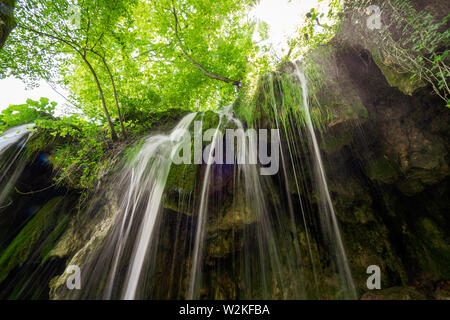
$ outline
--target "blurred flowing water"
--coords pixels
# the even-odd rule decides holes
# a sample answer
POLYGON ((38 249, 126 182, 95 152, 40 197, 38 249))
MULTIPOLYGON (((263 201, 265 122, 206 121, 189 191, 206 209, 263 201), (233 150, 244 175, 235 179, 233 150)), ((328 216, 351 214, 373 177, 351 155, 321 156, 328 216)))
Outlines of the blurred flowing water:
POLYGON ((20 160, 19 157, 23 152, 32 134, 30 130, 35 125, 31 124, 27 124, 8 129, 0 135, 0 183, 1 187, 0 192, 0 209, 8 205, 8 196, 13 188, 25 165, 25 162, 20 160))
MULTIPOLYGON (((300 299, 356 298, 355 290, 327 181, 324 167, 309 107, 307 80, 299 68, 291 76, 295 85, 295 93, 303 98, 292 110, 288 110, 283 99, 287 89, 272 76, 266 91, 269 103, 264 113, 267 119, 264 126, 257 122, 249 123, 236 117, 231 106, 219 112, 188 113, 169 133, 149 135, 131 148, 130 152, 99 186, 85 207, 77 232, 83 243, 82 249, 75 253, 68 264, 80 264, 82 271, 82 289, 60 293, 59 298, 74 299, 300 299), (173 164, 174 157, 182 151, 186 132, 203 137, 205 129, 209 129, 209 147, 200 150, 204 159, 204 164, 173 164), (262 165, 248 160, 256 157, 255 143, 268 147, 275 139, 280 142, 279 172, 272 176, 260 175, 262 165), (278 129, 276 136, 261 136, 255 141, 249 138, 238 139, 233 151, 234 165, 223 161, 231 151, 226 147, 224 131, 228 129, 244 131, 251 129, 278 129), (84 235, 90 224, 97 230, 89 237, 84 235), (202 122, 201 128, 195 125, 196 120, 202 122)), ((22 127, 9 130, 0 138, 0 158, 9 150, 9 160, 1 163, 2 179, 23 149, 30 134, 22 127)), ((13 184, 9 182, 0 192, 0 206, 13 184)), ((20 175, 20 165, 8 176, 11 180, 20 175)), ((196 143, 188 142, 194 151, 199 148, 196 143)))
POLYGON ((347 258, 345 251, 334 208, 328 187, 326 175, 321 156, 319 146, 313 125, 309 109, 307 80, 304 73, 297 66, 296 71, 301 83, 303 95, 303 105, 307 127, 309 132, 309 142, 312 146, 313 154, 313 159, 315 170, 315 184, 319 191, 320 200, 319 209, 322 226, 330 244, 333 246, 337 260, 336 262, 340 278, 350 297, 356 299, 356 292, 347 258))
POLYGON ((225 158, 230 150, 224 149, 225 129, 243 130, 257 124, 245 124, 234 116, 231 107, 215 114, 215 122, 205 121, 206 113, 191 113, 184 117, 170 133, 147 137, 137 153, 114 177, 118 207, 112 226, 101 248, 88 255, 84 269, 87 275, 86 288, 78 293, 70 293, 69 298, 143 299, 322 299, 324 295, 342 298, 355 298, 355 291, 335 213, 328 188, 324 167, 309 110, 307 82, 299 68, 293 76, 299 79, 298 89, 304 98, 298 108, 303 114, 288 117, 301 117, 305 126, 300 130, 297 119, 287 121, 281 115, 283 106, 278 106, 273 86, 270 93, 272 97, 273 125, 281 133, 280 170, 276 176, 260 176, 260 164, 249 164, 252 139, 239 139, 234 164, 215 163, 212 159, 225 158), (170 175, 174 168, 173 155, 179 153, 183 139, 179 134, 180 130, 195 131, 194 121, 200 121, 212 131, 209 148, 204 149, 204 164, 196 166, 197 174, 188 176, 182 169, 174 178, 182 186, 185 179, 194 179, 192 189, 187 191, 182 187, 171 189, 170 175), (315 192, 318 202, 313 203, 301 194, 315 192), (332 289, 323 285, 330 279, 338 284, 332 289), (305 163, 300 160, 306 153, 310 160, 305 163))

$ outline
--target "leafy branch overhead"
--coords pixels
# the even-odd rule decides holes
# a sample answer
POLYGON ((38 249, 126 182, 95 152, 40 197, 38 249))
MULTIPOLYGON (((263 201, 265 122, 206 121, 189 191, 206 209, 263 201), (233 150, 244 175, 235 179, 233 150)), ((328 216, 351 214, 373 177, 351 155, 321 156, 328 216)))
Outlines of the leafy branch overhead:
MULTIPOLYGON (((122 18, 126 5, 124 1, 117 1, 112 4, 106 1, 83 1, 79 8, 80 16, 80 24, 77 28, 73 28, 68 24, 71 18, 68 1, 18 1, 16 15, 17 26, 1 56, 14 57, 1 59, 3 76, 10 76, 27 77, 37 79, 42 78, 49 81, 61 81, 66 69, 71 67, 68 62, 77 63, 88 71, 97 89, 97 99, 100 98, 105 118, 110 128, 111 137, 114 141, 118 139, 110 113, 105 95, 104 87, 108 85, 99 74, 103 72, 93 56, 94 52, 98 56, 97 50, 107 45, 106 36, 114 31, 115 24, 122 18)), ((121 116, 119 117, 124 136, 125 134, 121 116)), ((116 105, 118 114, 120 115, 120 108, 118 102, 116 105)), ((106 60, 103 56, 101 60, 106 67, 106 60)), ((113 76, 109 77, 113 82, 113 76)))
MULTIPOLYGON (((226 77, 218 75, 213 74, 205 69, 204 67, 194 60, 191 57, 186 51, 183 46, 182 40, 180 39, 179 32, 179 24, 177 12, 175 6, 173 6, 172 11, 174 18, 175 23, 174 28, 176 39, 177 42, 182 52, 186 59, 190 62, 207 76, 213 79, 225 82, 226 83, 230 83, 238 87, 242 86, 241 85, 241 80, 232 80, 226 77)), ((174 1, 171 2, 174 3, 174 1)))

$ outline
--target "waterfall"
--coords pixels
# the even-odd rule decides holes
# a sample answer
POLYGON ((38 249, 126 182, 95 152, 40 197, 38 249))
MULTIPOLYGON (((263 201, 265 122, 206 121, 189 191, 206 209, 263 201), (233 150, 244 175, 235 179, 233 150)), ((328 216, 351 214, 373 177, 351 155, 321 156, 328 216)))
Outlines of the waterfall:
POLYGON ((3 153, 11 146, 18 143, 24 136, 29 134, 30 133, 30 129, 34 127, 34 124, 24 124, 26 125, 22 125, 11 128, 7 130, 0 135, 0 155, 3 153))
POLYGON ((5 202, 13 187, 16 181, 20 175, 25 165, 23 162, 17 161, 19 157, 22 153, 28 141, 32 135, 30 129, 34 127, 34 124, 27 124, 8 129, 4 133, 0 135, 0 182, 3 186, 0 192, 0 209, 8 205, 5 202), (10 170, 15 167, 13 171, 10 170))
POLYGON ((134 299, 136 296, 138 284, 140 280, 145 258, 149 248, 155 226, 161 207, 161 201, 165 185, 172 161, 171 155, 180 147, 181 141, 180 130, 187 129, 195 117, 196 113, 191 113, 182 119, 170 135, 159 135, 148 138, 144 145, 127 170, 124 175, 129 177, 127 195, 122 201, 122 207, 120 221, 120 230, 118 234, 119 239, 117 240, 118 250, 111 273, 110 282, 107 287, 111 288, 113 283, 116 279, 115 275, 118 262, 124 246, 128 240, 131 228, 138 212, 136 211, 143 203, 144 207, 143 217, 139 228, 130 262, 130 266, 125 281, 125 289, 123 295, 123 299, 134 299))
POLYGON ((195 239, 193 258, 188 296, 189 299, 198 299, 199 276, 200 272, 201 264, 200 260, 203 258, 203 248, 205 232, 206 218, 208 207, 207 194, 208 196, 209 184, 213 155, 218 145, 219 136, 219 132, 222 122, 223 115, 220 115, 220 120, 213 136, 209 151, 208 158, 200 195, 200 206, 198 212, 197 232, 195 239))
MULTIPOLYGON (((85 212, 86 217, 97 215, 100 228, 88 242, 100 241, 89 250, 83 249, 75 261, 83 261, 84 283, 82 292, 70 292, 65 296, 70 298, 139 299, 317 299, 336 297, 354 298, 354 287, 329 190, 322 160, 309 109, 307 85, 304 74, 297 71, 300 82, 295 89, 302 94, 301 108, 297 108, 290 116, 305 118, 304 126, 294 125, 293 119, 282 118, 286 112, 284 104, 278 105, 272 85, 269 93, 272 109, 272 126, 280 130, 277 139, 284 141, 280 148, 281 171, 272 176, 260 176, 261 165, 247 161, 257 153, 254 142, 265 143, 268 136, 254 141, 247 135, 237 142, 237 153, 233 151, 235 163, 230 164, 219 161, 221 157, 225 158, 230 150, 223 147, 226 136, 222 131, 229 129, 242 132, 257 125, 251 123, 249 128, 233 115, 231 106, 219 112, 189 113, 168 134, 150 135, 135 147, 138 151, 128 162, 111 174, 107 183, 113 188, 97 191, 98 197, 85 212), (200 150, 204 161, 201 165, 197 160, 187 166, 195 171, 195 175, 186 176, 183 172, 173 171, 178 166, 173 164, 174 156, 184 149, 182 131, 203 136, 203 129, 209 129, 209 147, 200 150), (187 191, 182 187, 173 188, 173 183, 182 185, 185 179, 192 179, 192 187, 187 191), (324 273, 321 255, 325 253, 332 270, 324 273), (339 283, 331 291, 324 283, 337 277, 339 283), (310 188, 319 195, 319 204, 310 202, 313 197, 310 188), (311 155, 310 161, 302 162, 302 156, 311 155), (99 232, 106 235, 103 240, 98 240, 99 232), (203 121, 199 128, 194 120, 203 121), (322 246, 320 234, 327 243, 322 246), (321 228, 315 226, 317 220, 321 223, 321 228), (101 199, 109 199, 107 206, 101 199)), ((199 147, 195 139, 190 145, 194 151, 199 147)))
POLYGON ((179 135, 180 130, 187 129, 195 117, 196 113, 192 113, 181 120, 170 136, 156 136, 149 139, 131 165, 132 175, 132 179, 129 191, 130 196, 127 199, 127 203, 126 208, 130 207, 129 199, 133 198, 130 222, 135 214, 136 202, 140 201, 141 185, 146 186, 150 191, 150 193, 135 248, 132 255, 131 264, 126 281, 126 290, 123 297, 125 299, 134 299, 141 274, 144 262, 150 243, 158 213, 161 207, 161 200, 169 171, 172 161, 171 155, 179 148, 182 141, 179 135), (146 168, 149 164, 150 158, 153 162, 150 168, 146 168))
POLYGON ((320 199, 320 218, 329 239, 331 245, 335 247, 336 253, 338 270, 349 298, 356 299, 356 293, 349 265, 347 259, 339 228, 333 204, 331 198, 319 146, 313 125, 309 109, 307 80, 304 73, 296 65, 296 71, 301 83, 303 95, 303 105, 306 123, 309 133, 310 143, 312 147, 316 179, 315 178, 316 185, 319 191, 320 199))
MULTIPOLYGON (((242 261, 243 270, 235 270, 236 276, 242 278, 243 285, 247 290, 242 289, 242 298, 248 299, 255 297, 254 288, 263 289, 258 298, 269 299, 274 297, 274 291, 279 290, 279 298, 285 299, 300 298, 305 298, 304 285, 302 280, 303 276, 301 271, 296 263, 299 259, 299 253, 296 249, 289 234, 288 225, 283 223, 282 218, 285 211, 281 208, 276 208, 273 213, 268 202, 271 189, 267 180, 261 177, 257 164, 251 164, 248 160, 255 155, 249 154, 254 151, 251 139, 242 139, 235 155, 235 164, 233 168, 233 185, 232 200, 235 207, 233 211, 233 219, 238 219, 239 207, 248 209, 254 218, 252 225, 253 230, 243 235, 238 235, 239 228, 233 229, 236 238, 243 238, 243 251, 237 254, 242 261), (242 164, 238 159, 247 159, 242 164)), ((226 124, 230 127, 238 130, 245 131, 242 122, 231 114, 231 109, 227 108, 220 115, 220 120, 213 137, 204 176, 201 183, 200 202, 197 215, 197 225, 194 244, 193 261, 190 274, 188 299, 199 299, 202 282, 202 272, 205 262, 206 227, 209 219, 219 215, 220 208, 210 206, 211 197, 208 193, 209 188, 221 179, 217 176, 211 177, 212 169, 220 167, 220 165, 210 163, 215 151, 223 146, 218 135, 219 129, 226 124)))
MULTIPOLYGON (((280 298, 285 299, 302 299, 306 298, 304 283, 304 276, 300 267, 299 269, 301 257, 298 247, 298 236, 292 236, 289 231, 290 223, 284 223, 282 216, 284 215, 284 208, 279 208, 271 209, 268 202, 273 199, 267 198, 266 194, 273 188, 263 180, 259 174, 256 165, 248 164, 244 163, 237 168, 243 172, 246 200, 247 205, 258 216, 257 229, 258 256, 260 264, 255 270, 262 273, 262 281, 261 285, 264 293, 261 298, 267 299, 273 297, 273 294, 269 288, 271 282, 277 283, 282 293, 280 298)), ((246 153, 245 158, 249 158, 249 153, 252 149, 249 141, 244 140, 245 143, 242 149, 246 153)), ((240 120, 234 119, 238 129, 243 130, 243 126, 240 120)), ((293 217, 288 216, 288 221, 293 217)), ((251 260, 246 262, 251 264, 251 260)))
MULTIPOLYGON (((128 300, 141 298, 139 291, 150 266, 155 263, 149 256, 155 257, 156 252, 152 252, 152 242, 156 238, 160 228, 162 201, 165 187, 172 162, 172 158, 182 144, 183 132, 188 129, 197 113, 190 113, 183 118, 169 134, 152 135, 146 138, 136 155, 112 178, 118 205, 117 212, 114 217, 108 217, 105 221, 111 221, 112 227, 108 232, 108 236, 99 252, 89 253, 87 257, 88 262, 86 268, 91 275, 87 280, 85 285, 89 288, 79 296, 74 292, 76 298, 102 297, 106 299, 123 299, 128 300)), ((100 194, 106 195, 104 190, 98 190, 100 194)))

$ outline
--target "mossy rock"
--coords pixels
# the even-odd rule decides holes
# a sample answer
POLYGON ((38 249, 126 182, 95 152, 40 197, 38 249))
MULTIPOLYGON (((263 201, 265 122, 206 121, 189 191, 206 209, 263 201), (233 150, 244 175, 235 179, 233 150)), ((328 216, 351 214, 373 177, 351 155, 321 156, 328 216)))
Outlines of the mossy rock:
POLYGON ((425 300, 427 299, 425 295, 419 292, 413 287, 391 287, 391 288, 379 290, 373 290, 364 294, 360 300, 425 300))
POLYGON ((408 196, 412 196, 417 194, 421 192, 425 189, 424 185, 419 181, 415 179, 404 179, 396 184, 396 187, 404 194, 408 196))
POLYGON ((345 146, 349 145, 353 140, 353 133, 350 127, 350 130, 345 130, 344 132, 336 134, 337 135, 323 135, 323 138, 320 145, 320 148, 328 154, 333 154, 339 151, 345 146))
POLYGON ((339 57, 340 53, 351 49, 330 43, 328 45, 318 47, 309 54, 306 64, 306 73, 308 80, 310 92, 310 96, 313 97, 311 110, 321 108, 323 113, 328 113, 328 116, 324 119, 326 122, 326 126, 331 128, 339 124, 355 121, 362 123, 368 120, 369 116, 368 112, 358 92, 358 88, 355 84, 351 76, 347 74, 343 68, 339 57))
POLYGON ((408 283, 407 269, 392 244, 389 237, 389 231, 383 224, 378 221, 369 221, 364 224, 355 224, 341 223, 342 231, 346 249, 347 256, 351 267, 353 278, 357 287, 361 289, 366 288, 366 281, 368 276, 366 272, 368 266, 373 265, 379 265, 382 271, 382 286, 391 286, 399 283, 404 284, 408 283))
POLYGON ((233 251, 239 250, 241 246, 240 245, 236 246, 236 242, 234 238, 234 233, 231 231, 227 231, 225 232, 219 232, 213 237, 207 240, 207 244, 206 255, 211 258, 224 258, 233 251))
POLYGON ((247 205, 245 198, 245 191, 238 191, 238 193, 233 200, 233 197, 228 197, 222 204, 217 215, 212 215, 213 217, 208 221, 207 228, 208 233, 214 233, 218 231, 218 230, 223 231, 243 229, 246 226, 254 223, 258 221, 259 217, 258 213, 253 212, 247 205))
POLYGON ((446 279, 450 278, 450 249, 449 240, 442 228, 432 220, 426 217, 424 217, 416 222, 416 233, 418 236, 411 234, 410 239, 416 240, 414 256, 419 265, 420 269, 433 275, 433 280, 446 279), (416 241, 418 237, 420 240, 416 241))
POLYGON ((166 184, 166 190, 171 191, 180 191, 185 193, 189 193, 194 191, 199 166, 194 164, 179 164, 181 165, 172 164, 169 173, 166 184))
POLYGON ((380 157, 374 160, 369 162, 366 166, 366 173, 368 177, 372 180, 376 180, 387 184, 391 184, 395 182, 398 178, 398 173, 394 166, 388 158, 384 156, 385 157, 380 157))
POLYGON ((419 89, 424 87, 427 85, 418 77, 414 77, 414 75, 410 73, 401 72, 397 71, 394 67, 385 61, 382 60, 381 55, 375 53, 373 56, 375 62, 385 77, 390 86, 395 87, 405 94, 410 96, 419 89))
MULTIPOLYGON (((172 164, 169 173, 166 184, 166 191, 171 192, 175 191, 177 192, 181 191, 187 193, 194 191, 199 165, 194 164, 194 139, 195 135, 193 123, 190 128, 191 140, 191 157, 190 164, 172 164)), ((205 132, 210 129, 216 129, 219 124, 220 118, 217 113, 210 111, 206 111, 205 113, 200 113, 195 117, 194 121, 202 121, 202 140, 205 132)), ((203 147, 205 146, 205 142, 202 141, 203 147)), ((182 150, 179 151, 181 154, 182 150)))
MULTIPOLYGON (((119 211, 116 186, 110 181, 106 180, 104 184, 105 188, 100 192, 93 193, 91 198, 88 198, 89 204, 85 209, 80 210, 77 214, 71 221, 69 226, 65 232, 48 255, 49 258, 66 258, 66 266, 73 265, 78 265, 82 270, 91 255, 99 254, 105 239, 113 226, 119 211)), ((62 274, 53 278, 49 284, 50 291, 49 293, 50 299, 56 300, 69 298, 74 292, 67 289, 66 282, 70 274, 67 269, 62 274)))
POLYGON ((436 286, 435 292, 434 293, 434 297, 438 300, 450 300, 450 281, 448 281, 442 280, 444 281, 439 281, 436 286))
POLYGON ((146 139, 142 138, 137 141, 137 142, 130 145, 124 148, 122 152, 121 157, 125 166, 130 165, 141 149, 143 144, 144 144, 145 140, 146 139))
MULTIPOLYGON (((197 115, 194 120, 194 122, 197 121, 201 121, 202 123, 202 137, 207 129, 215 129, 217 128, 219 124, 220 118, 219 114, 216 113, 212 111, 205 111, 207 112, 197 114, 197 115)), ((192 135, 192 139, 194 137, 193 133, 192 135)), ((191 127, 192 127, 193 130, 193 124, 191 127)))
MULTIPOLYGON (((35 250, 45 236, 49 232, 58 224, 58 214, 60 210, 60 205, 63 199, 62 197, 56 197, 45 204, 37 213, 25 226, 0 256, 0 282, 2 282, 15 267, 20 267, 27 262, 31 255, 35 254, 35 250)), ((61 233, 61 230, 65 224, 65 223, 58 227, 50 237, 50 239, 44 247, 44 260, 47 253, 61 233)))

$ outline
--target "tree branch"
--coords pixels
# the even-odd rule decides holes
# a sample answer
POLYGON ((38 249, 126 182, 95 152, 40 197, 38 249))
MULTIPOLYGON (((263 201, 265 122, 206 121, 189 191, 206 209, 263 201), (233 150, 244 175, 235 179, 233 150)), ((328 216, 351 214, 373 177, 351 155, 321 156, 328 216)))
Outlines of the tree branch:
POLYGON ((213 79, 221 81, 226 83, 230 83, 238 87, 239 89, 241 86, 241 81, 239 80, 233 80, 223 76, 213 74, 207 70, 201 65, 196 61, 190 57, 183 47, 182 44, 178 31, 179 22, 178 19, 177 13, 175 8, 174 5, 171 11, 174 17, 175 23, 175 29, 174 27, 176 38, 177 38, 177 42, 185 58, 190 62, 198 69, 204 73, 207 76, 213 79))
POLYGON ((105 67, 110 78, 113 89, 114 97, 117 110, 121 127, 122 133, 124 138, 128 137, 127 136, 123 121, 123 118, 118 98, 117 90, 116 87, 114 77, 110 69, 106 60, 105 56, 100 54, 100 53, 91 49, 90 50, 90 51, 99 57, 102 61, 105 67))
POLYGON ((83 52, 83 48, 77 48, 76 44, 72 43, 69 41, 60 37, 61 36, 56 36, 40 31, 34 29, 23 25, 18 26, 22 28, 31 32, 33 32, 42 36, 48 37, 54 40, 57 40, 69 46, 76 52, 80 55, 85 64, 87 65, 93 76, 99 91, 100 96, 105 115, 110 128, 113 142, 117 142, 118 138, 116 133, 107 107, 106 102, 104 95, 103 90, 96 72, 93 67, 87 59, 86 52, 83 52))
POLYGON ((89 33, 90 29, 91 21, 89 13, 89 11, 87 8, 87 16, 88 22, 87 26, 86 35, 85 44, 83 50, 85 56, 86 54, 86 52, 89 40, 89 33))

